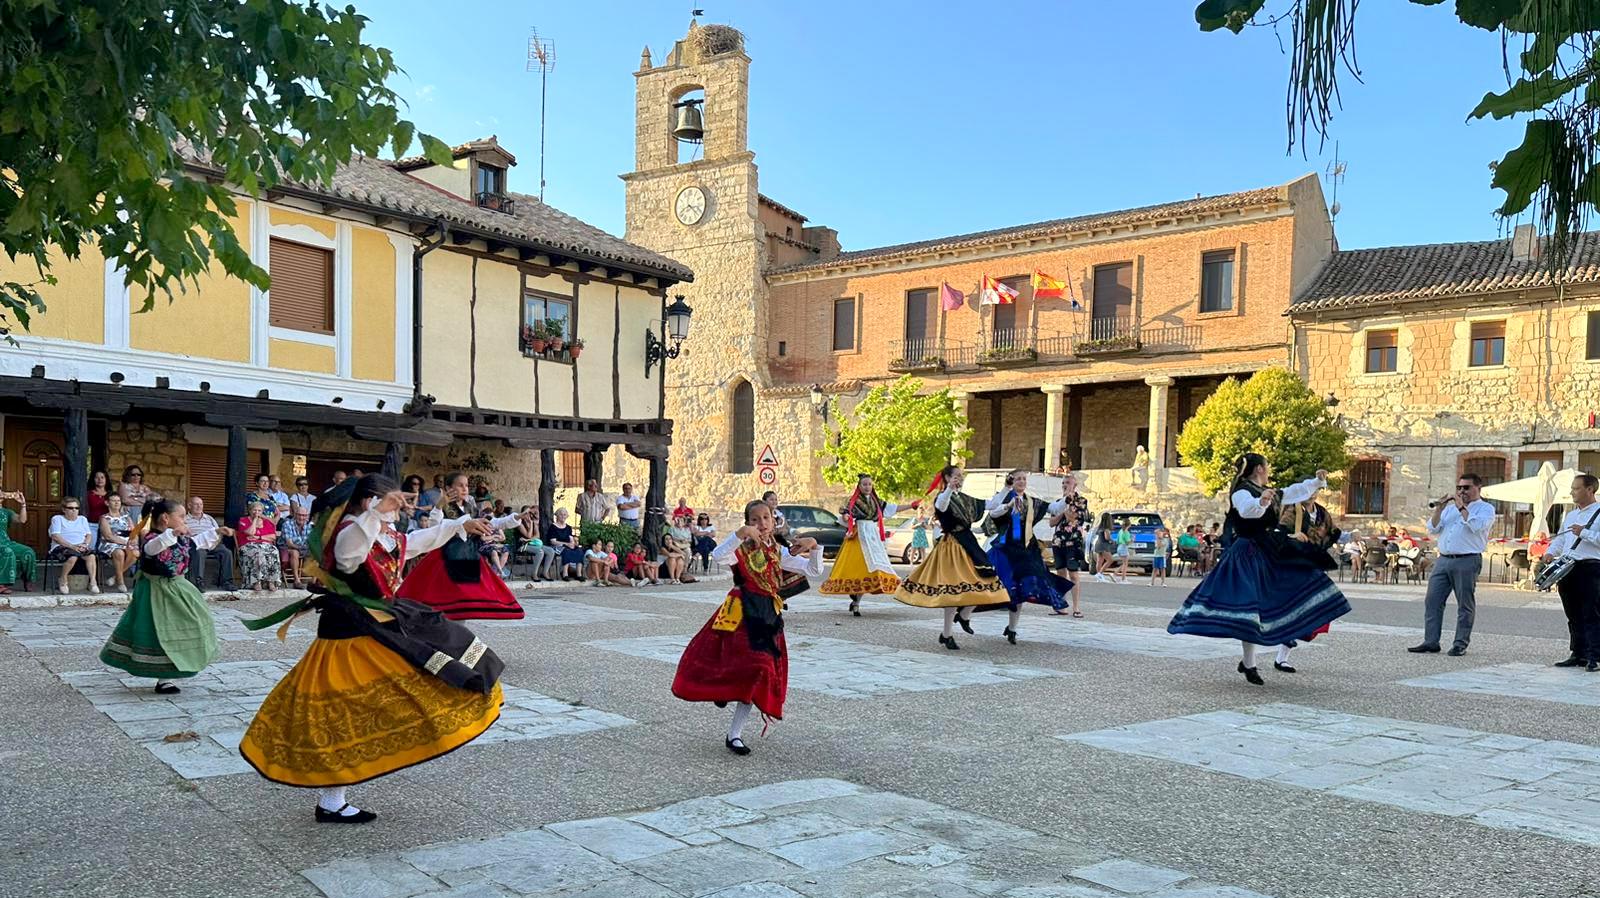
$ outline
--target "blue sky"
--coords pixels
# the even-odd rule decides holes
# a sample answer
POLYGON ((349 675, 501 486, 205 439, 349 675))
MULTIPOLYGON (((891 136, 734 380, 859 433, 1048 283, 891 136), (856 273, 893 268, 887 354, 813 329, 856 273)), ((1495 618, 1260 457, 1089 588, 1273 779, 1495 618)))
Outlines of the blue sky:
MULTIPOLYGON (((763 193, 838 231, 845 248, 854 249, 1282 183, 1329 167, 1334 145, 1287 154, 1284 97, 1287 62, 1271 29, 1201 34, 1192 21, 1193 0, 940 3, 899 0, 856 4, 708 2, 704 21, 729 23, 744 31, 752 63, 750 133, 763 193)), ((523 69, 530 26, 555 42, 557 62, 549 81, 546 201, 615 234, 623 230, 623 186, 616 176, 633 168, 633 72, 647 43, 659 63, 688 24, 689 4, 661 3, 361 0, 356 6, 372 19, 368 40, 392 49, 407 73, 393 81, 419 127, 453 143, 494 133, 518 156, 511 189, 538 192, 538 79, 523 69)), ((1492 238, 1500 234, 1488 164, 1520 141, 1521 122, 1466 122, 1466 114, 1487 91, 1504 89, 1498 36, 1461 26, 1447 4, 1427 8, 1392 0, 1359 8, 1358 57, 1365 83, 1345 78, 1344 107, 1333 123, 1349 173, 1339 189, 1338 237, 1345 248, 1492 238)))

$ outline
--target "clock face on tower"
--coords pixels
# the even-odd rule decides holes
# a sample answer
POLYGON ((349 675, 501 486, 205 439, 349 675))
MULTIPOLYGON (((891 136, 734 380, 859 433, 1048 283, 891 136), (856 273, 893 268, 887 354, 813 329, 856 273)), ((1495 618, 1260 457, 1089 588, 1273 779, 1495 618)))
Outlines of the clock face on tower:
POLYGON ((697 224, 705 218, 708 204, 708 197, 706 191, 698 186, 689 186, 680 191, 677 196, 674 209, 676 217, 682 225, 691 226, 697 224))

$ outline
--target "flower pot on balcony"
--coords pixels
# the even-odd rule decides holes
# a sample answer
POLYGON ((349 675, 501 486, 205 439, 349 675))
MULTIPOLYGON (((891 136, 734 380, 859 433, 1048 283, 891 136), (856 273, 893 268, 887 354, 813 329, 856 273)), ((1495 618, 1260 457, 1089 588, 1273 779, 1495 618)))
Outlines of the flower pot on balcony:
POLYGON ((564 347, 565 343, 564 339, 557 337, 548 340, 547 345, 549 350, 556 353, 560 353, 564 347))
POLYGON ((1130 334, 1113 337, 1079 342, 1073 347, 1076 355, 1104 355, 1134 352, 1140 348, 1140 342, 1136 336, 1130 334))
POLYGON ((542 354, 546 351, 547 342, 544 337, 540 336, 528 340, 527 344, 533 353, 538 354, 542 354))
POLYGON ((984 351, 978 355, 977 364, 981 366, 994 368, 1017 367, 1032 365, 1037 362, 1037 351, 1031 348, 998 348, 984 351))
POLYGON ((580 356, 584 346, 581 340, 574 340, 568 347, 568 351, 572 360, 577 360, 580 356))
POLYGON ((943 370, 945 366, 945 361, 938 357, 930 356, 919 359, 898 358, 891 361, 888 366, 890 370, 899 373, 931 372, 943 370))

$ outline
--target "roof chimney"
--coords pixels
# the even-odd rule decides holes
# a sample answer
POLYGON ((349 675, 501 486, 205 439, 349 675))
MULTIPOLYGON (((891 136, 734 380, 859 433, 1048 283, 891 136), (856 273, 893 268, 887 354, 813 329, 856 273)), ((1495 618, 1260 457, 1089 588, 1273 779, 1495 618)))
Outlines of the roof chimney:
POLYGON ((1511 241, 1511 250, 1512 260, 1516 262, 1528 262, 1536 260, 1539 255, 1539 243, 1534 225, 1530 224, 1519 224, 1514 229, 1511 241))

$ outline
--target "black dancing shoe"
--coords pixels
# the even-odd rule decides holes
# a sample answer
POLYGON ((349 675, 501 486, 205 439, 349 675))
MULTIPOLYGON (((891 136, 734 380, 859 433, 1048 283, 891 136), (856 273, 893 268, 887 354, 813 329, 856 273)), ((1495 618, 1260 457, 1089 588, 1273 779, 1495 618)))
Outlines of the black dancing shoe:
POLYGON ((347 804, 337 811, 328 811, 319 805, 316 809, 316 822, 321 823, 350 824, 359 824, 372 821, 377 818, 377 814, 367 810, 358 810, 353 814, 346 815, 342 812, 351 806, 347 804))
POLYGON ((1585 666, 1587 662, 1583 659, 1575 655, 1573 655, 1562 661, 1557 662, 1552 666, 1560 668, 1581 667, 1585 666))
POLYGON ((1586 672, 1595 672, 1600 671, 1600 660, 1590 660, 1586 666, 1586 672))
POLYGON ((861 613, 859 607, 859 597, 852 597, 849 609, 854 616, 860 617, 861 613))
POLYGON ((1013 646, 1017 644, 1017 632, 1008 626, 1003 630, 1003 634, 1013 646))
POLYGON ((1431 644, 1425 643, 1419 645, 1407 648, 1407 652, 1414 653, 1438 653, 1441 647, 1437 644, 1431 644))
POLYGON ((154 688, 154 693, 165 695, 176 694, 182 692, 179 686, 169 682, 159 681, 154 688))
POLYGON ((730 737, 725 739, 725 746, 733 753, 740 756, 750 755, 751 749, 743 742, 742 738, 734 738, 730 737))
POLYGON ((971 636, 976 631, 974 631, 971 625, 970 618, 965 618, 958 615, 954 618, 956 623, 960 625, 964 632, 971 636))
POLYGON ((720 709, 725 709, 729 703, 725 701, 715 701, 714 706, 720 709))
POLYGON ((959 650, 959 647, 953 637, 948 637, 941 635, 938 640, 942 646, 949 650, 959 650))
POLYGON ((1260 675, 1256 667, 1252 667, 1246 668, 1242 661, 1238 663, 1237 670, 1244 675, 1248 682, 1254 685, 1264 685, 1264 680, 1260 675))
POLYGON ((1276 671, 1287 673, 1295 673, 1297 672, 1296 668, 1290 665, 1275 661, 1274 660, 1273 666, 1276 671))

